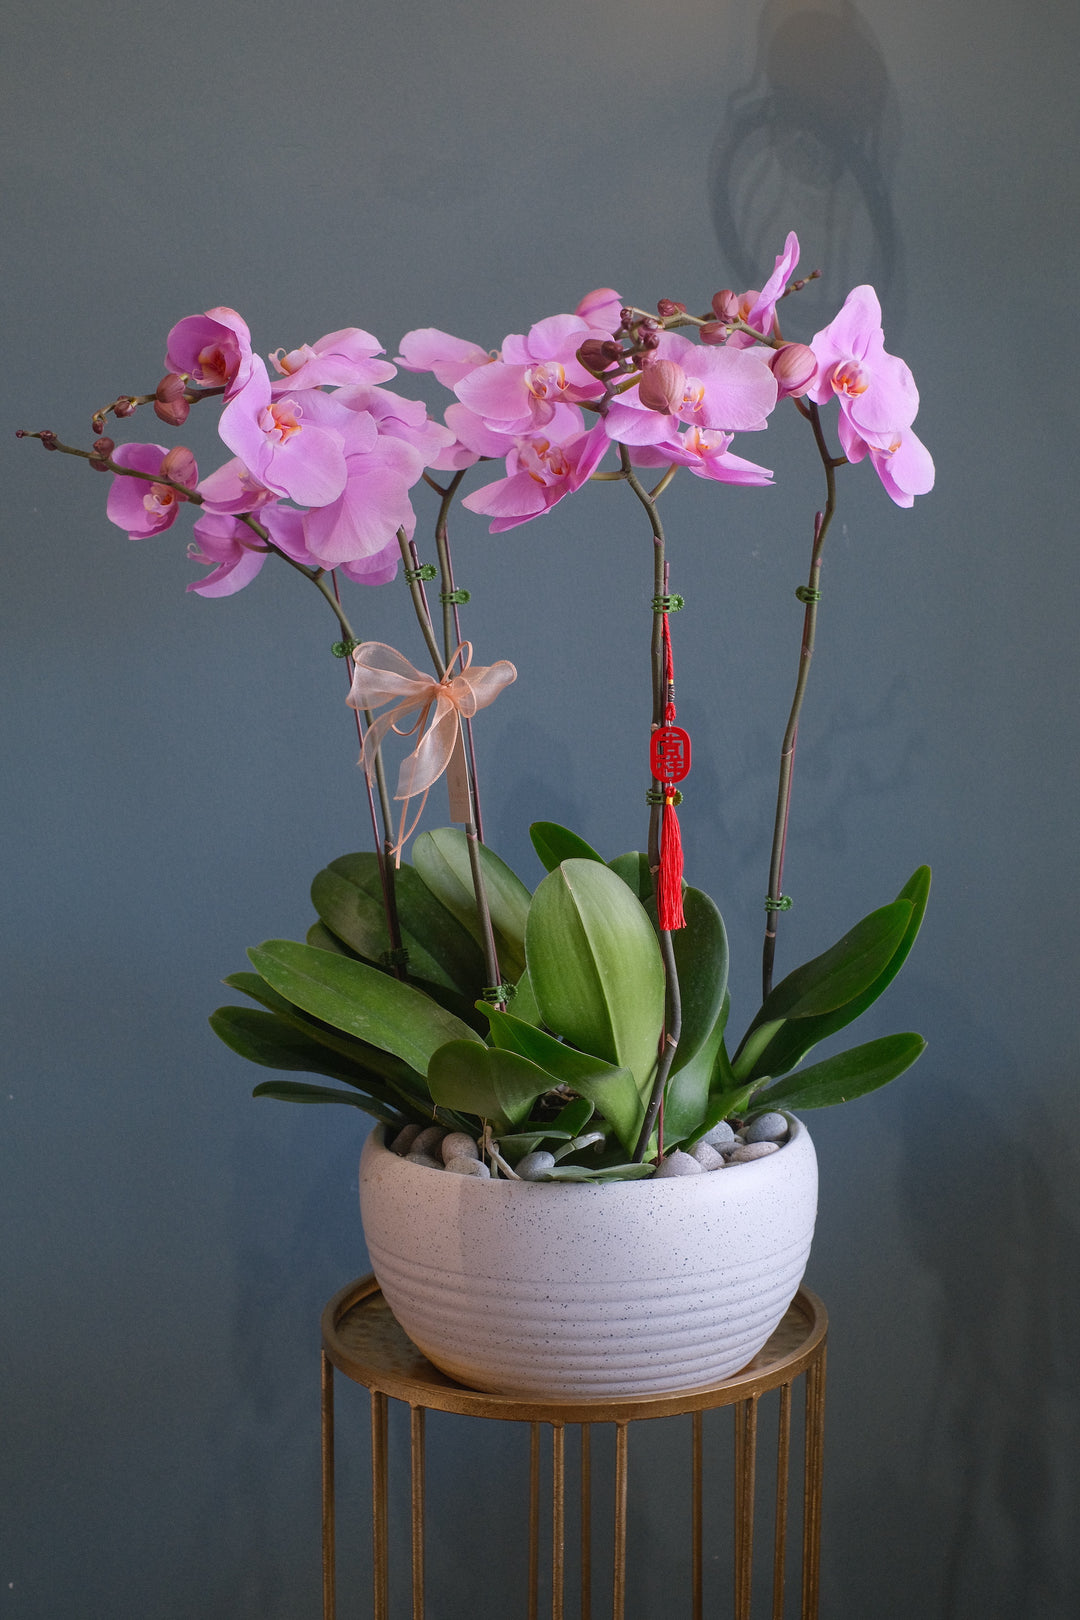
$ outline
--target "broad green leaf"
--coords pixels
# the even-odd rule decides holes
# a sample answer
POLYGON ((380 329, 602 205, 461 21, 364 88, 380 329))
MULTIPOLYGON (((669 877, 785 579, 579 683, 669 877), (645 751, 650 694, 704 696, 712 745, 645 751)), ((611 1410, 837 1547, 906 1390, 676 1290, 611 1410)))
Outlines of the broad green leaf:
POLYGON ((648 857, 644 852, 630 852, 615 858, 608 863, 610 870, 616 873, 638 898, 645 905, 654 898, 655 888, 653 877, 650 871, 648 857))
POLYGON ((602 862, 602 857, 583 839, 571 831, 553 822, 537 821, 530 826, 530 837, 537 855, 548 872, 557 868, 565 858, 582 858, 602 862))
POLYGON ((354 961, 292 941, 276 940, 248 951, 253 965, 263 978, 297 1007, 337 1029, 394 1054, 419 1073, 425 1075, 432 1053, 448 1041, 467 1040, 480 1044, 477 1034, 414 987, 395 979, 364 962, 354 961))
POLYGON ((664 1101, 664 1144, 674 1144, 686 1137, 699 1123, 707 1107, 717 1057, 723 1041, 723 1022, 719 1017, 711 1033, 692 1059, 668 1079, 664 1101))
POLYGON ((645 910, 621 880, 605 866, 592 861, 570 859, 545 878, 538 887, 528 914, 526 947, 530 977, 544 1023, 575 1046, 618 1067, 630 1068, 643 1097, 651 1084, 664 1017, 665 979, 658 942, 645 910))
MULTIPOLYGON (((408 977, 454 988, 471 1001, 485 982, 482 951, 459 920, 439 901, 412 866, 404 864, 391 876, 403 947, 408 955, 408 977)), ((323 923, 360 956, 380 966, 390 943, 378 858, 372 851, 341 856, 316 875, 311 888, 312 901, 323 923)))
POLYGON ((428 1070, 428 1082, 434 1101, 445 1107, 492 1121, 497 1128, 516 1127, 526 1119, 534 1101, 552 1086, 551 1076, 514 1052, 485 1047, 474 1042, 451 1041, 433 1053, 428 1070))
POLYGON ((540 1015, 527 970, 518 979, 513 997, 510 1002, 514 1016, 523 1022, 535 1025, 540 1024, 540 1015))
POLYGON ((554 1122, 553 1128, 561 1132, 565 1131, 571 1140, 579 1135, 593 1118, 594 1106, 588 1098, 580 1097, 572 1100, 562 1109, 554 1122))
POLYGON ((644 1107, 630 1069, 610 1066, 601 1060, 566 1045, 551 1035, 519 1019, 515 1015, 485 1008, 490 1025, 493 1045, 501 1049, 515 1052, 543 1068, 555 1083, 566 1085, 587 1099, 611 1125, 624 1146, 633 1151, 644 1114, 644 1107))
POLYGON ((603 1183, 646 1178, 654 1174, 655 1166, 650 1163, 628 1163, 592 1169, 583 1166, 557 1164, 537 1179, 545 1181, 588 1182, 603 1183))
POLYGON ((367 1071, 360 1065, 316 1042, 274 1013, 246 1007, 226 1006, 216 1010, 210 1017, 209 1022, 216 1035, 238 1055, 265 1067, 321 1074, 347 1083, 364 1090, 381 1089, 380 1077, 367 1071))
POLYGON ((926 1041, 917 1033, 904 1033, 881 1038, 820 1062, 797 1074, 788 1076, 756 1094, 755 1106, 801 1110, 837 1105, 879 1088, 898 1076, 914 1063, 926 1047, 926 1041))
POLYGON ((918 868, 901 890, 896 903, 909 903, 911 910, 906 926, 895 949, 879 974, 844 1005, 815 1016, 803 1016, 789 1022, 780 1021, 767 1040, 753 1024, 740 1052, 738 1065, 741 1078, 783 1075, 796 1066, 813 1046, 853 1022, 881 995, 899 971, 917 937, 925 911, 930 887, 930 869, 925 866, 918 868))
POLYGON ((398 1126, 404 1122, 404 1117, 384 1107, 373 1099, 332 1088, 310 1085, 300 1082, 278 1081, 268 1081, 255 1086, 252 1097, 266 1097, 298 1103, 317 1104, 342 1103, 358 1107, 381 1122, 389 1125, 398 1126))
POLYGON ((275 990, 258 974, 240 972, 227 976, 223 982, 249 996, 290 1025, 303 1036, 336 1053, 350 1062, 381 1077, 412 1096, 425 1099, 427 1095, 425 1077, 392 1053, 349 1035, 303 1012, 275 990))
MULTIPOLYGON (((482 944, 482 931, 475 897, 467 837, 461 829, 452 827, 423 833, 413 842, 413 867, 430 891, 461 923, 477 943, 482 944)), ((485 845, 478 845, 479 859, 501 973, 505 980, 516 983, 525 967, 524 932, 530 897, 527 889, 506 864, 485 845)))
POLYGON ((356 957, 358 953, 352 951, 348 945, 319 920, 310 926, 305 936, 305 942, 315 948, 333 951, 339 954, 352 957, 356 957))
MULTIPOLYGON (((682 1023, 672 1074, 676 1074, 693 1059, 715 1030, 727 992, 729 954, 726 932, 720 912, 709 896, 696 888, 685 887, 683 897, 686 927, 670 932, 680 992, 682 1023)), ((652 922, 656 927, 656 906, 651 895, 644 904, 652 922)))

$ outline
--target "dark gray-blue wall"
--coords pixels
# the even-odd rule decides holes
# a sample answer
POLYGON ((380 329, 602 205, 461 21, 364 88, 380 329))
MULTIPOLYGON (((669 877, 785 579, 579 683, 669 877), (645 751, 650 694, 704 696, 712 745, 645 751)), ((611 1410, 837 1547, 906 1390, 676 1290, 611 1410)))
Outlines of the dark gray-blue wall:
MULTIPOLYGON (((105 480, 11 436, 18 425, 85 442, 92 408, 157 381, 168 326, 217 302, 243 310, 263 351, 358 323, 392 348, 410 325, 440 325, 489 345, 605 282, 639 303, 759 283, 791 227, 825 277, 786 318, 806 337, 866 278, 882 289, 890 347, 914 366, 938 488, 905 514, 892 506, 867 467, 847 473, 829 558, 791 834, 782 962, 810 955, 929 860, 937 878, 923 940, 865 1034, 918 1027, 931 1044, 919 1066, 887 1092, 812 1121, 824 1178, 810 1277, 832 1318, 823 1613, 834 1620, 1066 1619, 1080 1606, 1077 1101, 1075 183, 1077 10, 1064 2, 637 0, 366 4, 59 2, 6 12, 4 90, 3 777, 4 1469, 0 1613, 15 1620, 302 1620, 318 1613, 317 1317, 327 1296, 366 1266, 354 1197, 363 1116, 250 1102, 251 1073, 213 1040, 205 1021, 249 942, 304 929, 313 870, 365 839, 352 736, 322 604, 282 568, 230 602, 192 598, 182 538, 131 544, 104 519, 105 480)), ((457 560, 480 658, 513 657, 522 677, 482 724, 491 841, 534 880, 526 820, 565 819, 609 854, 641 842, 649 542, 627 491, 599 486, 545 520, 500 538, 462 528, 457 560)), ((751 1012, 775 757, 795 660, 815 473, 792 415, 745 451, 785 470, 776 490, 672 489, 680 703, 698 758, 683 818, 690 876, 721 900, 735 948, 736 1020, 751 1012)), ((495 1490, 491 1559, 499 1567, 520 1527, 505 1504, 522 1466, 510 1436, 433 1427, 433 1490, 446 1515, 495 1490)), ((659 1437, 636 1520, 638 1616, 656 1616, 679 1583, 677 1442, 659 1437)), ((430 1609, 437 1620, 520 1613, 513 1574, 491 1578, 464 1529, 439 1533, 430 1609)), ((409 637, 400 586, 356 606, 362 633, 409 637)), ((363 1508, 361 1450, 343 1484, 349 1513, 363 1508)), ((213 465, 209 423, 183 435, 213 465)), ((363 1406, 342 1402, 360 1448, 363 1406)))

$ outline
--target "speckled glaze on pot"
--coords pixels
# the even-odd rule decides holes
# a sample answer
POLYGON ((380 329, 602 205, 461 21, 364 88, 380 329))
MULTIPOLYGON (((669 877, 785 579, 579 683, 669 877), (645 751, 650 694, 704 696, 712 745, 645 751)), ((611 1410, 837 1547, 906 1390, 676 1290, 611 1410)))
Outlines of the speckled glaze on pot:
POLYGON ((435 1365, 463 1384, 482 1390, 524 1396, 651 1394, 712 1384, 739 1371, 770 1336, 797 1290, 809 1254, 816 1212, 818 1166, 806 1126, 793 1119, 791 1137, 779 1152, 756 1161, 694 1176, 603 1185, 484 1181, 412 1164, 387 1150, 381 1127, 367 1139, 360 1162, 360 1207, 371 1264, 386 1299, 405 1331, 435 1365))

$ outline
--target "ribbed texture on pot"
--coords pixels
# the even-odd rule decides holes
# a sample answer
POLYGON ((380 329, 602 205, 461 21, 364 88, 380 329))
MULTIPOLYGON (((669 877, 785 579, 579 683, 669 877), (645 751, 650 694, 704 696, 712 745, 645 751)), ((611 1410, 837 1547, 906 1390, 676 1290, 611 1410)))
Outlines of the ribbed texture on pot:
POLYGON ((532 1396, 648 1394, 713 1383, 743 1368, 776 1327, 801 1280, 811 1244, 816 1206, 816 1161, 806 1129, 796 1122, 791 1139, 777 1155, 695 1177, 604 1185, 483 1182, 409 1164, 388 1152, 374 1133, 361 1161, 361 1203, 370 1258, 384 1295, 405 1331, 436 1365, 462 1383, 494 1392, 532 1396))

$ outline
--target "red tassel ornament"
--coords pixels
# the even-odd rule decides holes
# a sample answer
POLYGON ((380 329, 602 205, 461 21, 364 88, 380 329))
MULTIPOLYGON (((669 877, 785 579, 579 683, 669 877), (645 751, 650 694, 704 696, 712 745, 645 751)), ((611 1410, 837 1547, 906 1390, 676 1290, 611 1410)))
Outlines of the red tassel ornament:
POLYGON ((675 806, 681 795, 674 786, 689 773, 691 758, 690 737, 684 730, 673 723, 675 719, 673 660, 667 613, 662 615, 665 664, 665 677, 668 699, 665 709, 665 724, 652 733, 650 754, 653 779, 660 783, 663 799, 660 839, 660 862, 657 883, 658 924, 661 930, 667 932, 686 927, 682 898, 683 882, 683 851, 680 826, 675 806))

